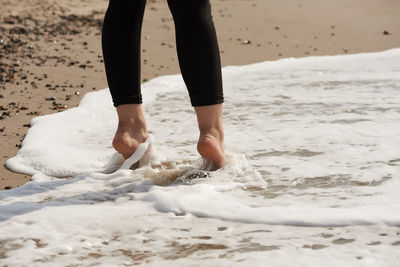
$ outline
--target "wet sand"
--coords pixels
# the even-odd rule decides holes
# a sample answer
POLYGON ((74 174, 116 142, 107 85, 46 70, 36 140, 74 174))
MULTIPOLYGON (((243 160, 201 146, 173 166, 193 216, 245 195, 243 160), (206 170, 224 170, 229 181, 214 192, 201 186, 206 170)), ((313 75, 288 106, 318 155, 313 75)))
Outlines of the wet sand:
MULTIPOLYGON (((5 161, 16 154, 29 127, 30 120, 35 116, 60 112, 77 105, 83 95, 87 92, 108 87, 106 81, 100 43, 102 22, 107 2, 90 0, 81 1, 29 0, 14 1, 8 0, 0 0, 2 11, 0 15, 0 154, 0 189, 8 189, 20 186, 30 180, 30 175, 11 172, 4 165, 5 161)), ((242 65, 288 57, 301 57, 315 55, 333 55, 350 53, 371 52, 400 47, 400 2, 396 0, 341 0, 337 1, 283 0, 211 0, 213 16, 217 33, 223 66, 232 65, 242 65)), ((173 21, 165 0, 148 0, 144 20, 142 35, 142 82, 163 75, 180 73, 177 59, 173 21)))

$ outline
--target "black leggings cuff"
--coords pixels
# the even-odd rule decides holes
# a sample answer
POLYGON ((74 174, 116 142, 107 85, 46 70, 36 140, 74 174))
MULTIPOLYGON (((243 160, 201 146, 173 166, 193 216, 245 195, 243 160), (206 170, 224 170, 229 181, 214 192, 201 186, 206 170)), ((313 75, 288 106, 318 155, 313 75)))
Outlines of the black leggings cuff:
POLYGON ((190 97, 191 103, 193 107, 200 106, 205 106, 219 104, 223 103, 224 101, 223 95, 207 94, 203 94, 199 95, 194 95, 196 96, 191 95, 190 97))
POLYGON ((127 96, 120 99, 113 99, 113 103, 114 107, 116 107, 120 105, 127 104, 142 104, 142 96, 140 95, 134 95, 130 96, 127 96))

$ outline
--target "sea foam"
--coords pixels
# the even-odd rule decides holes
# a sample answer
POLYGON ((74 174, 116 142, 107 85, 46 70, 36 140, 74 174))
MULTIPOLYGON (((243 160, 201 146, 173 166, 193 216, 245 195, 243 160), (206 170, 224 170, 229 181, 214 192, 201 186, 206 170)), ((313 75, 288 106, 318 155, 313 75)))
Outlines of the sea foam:
POLYGON ((150 133, 154 135, 157 160, 136 170, 117 170, 124 160, 110 145, 117 126, 117 118, 108 89, 87 93, 78 106, 62 112, 34 118, 18 154, 6 162, 9 169, 33 175, 34 180, 19 188, 0 192, 0 251, 5 265, 59 264, 63 263, 104 266, 143 263, 162 267, 167 259, 193 267, 201 260, 202 264, 273 266, 293 266, 287 255, 296 255, 296 266, 338 265, 351 266, 391 266, 400 260, 395 248, 399 244, 400 208, 400 156, 398 150, 400 143, 400 66, 400 48, 377 53, 285 59, 242 66, 223 67, 225 101, 223 114, 228 162, 224 168, 211 172, 200 171, 202 161, 195 148, 198 134, 196 119, 180 75, 168 75, 151 80, 142 86, 145 112, 150 133))

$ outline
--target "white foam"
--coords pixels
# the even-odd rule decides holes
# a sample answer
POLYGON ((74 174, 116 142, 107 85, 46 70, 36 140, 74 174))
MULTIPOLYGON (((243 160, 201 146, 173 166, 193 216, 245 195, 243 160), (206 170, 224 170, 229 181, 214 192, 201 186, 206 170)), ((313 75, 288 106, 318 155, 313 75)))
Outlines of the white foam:
POLYGON ((111 142, 118 122, 108 89, 86 94, 78 107, 62 112, 35 118, 17 155, 6 162, 12 170, 33 174, 33 181, 19 188, 0 192, 0 255, 6 255, 4 265, 32 265, 35 261, 47 265, 63 263, 106 266, 146 262, 150 265, 162 266, 164 260, 173 259, 187 266, 219 262, 223 265, 292 266, 286 255, 296 255, 296 265, 303 266, 337 265, 352 266, 378 265, 389 266, 399 258, 395 252, 400 220, 399 170, 400 72, 400 48, 377 53, 327 57, 313 57, 265 62, 244 66, 230 66, 223 69, 225 98, 224 123, 229 160, 226 167, 207 175, 200 171, 201 161, 196 151, 197 125, 181 75, 159 77, 144 84, 142 88, 149 129, 154 136, 160 162, 134 170, 118 170, 123 158, 112 149, 111 142), (386 246, 366 245, 378 241, 386 246), (329 238, 322 232, 335 232, 329 238), (57 177, 76 177, 70 180, 57 177))

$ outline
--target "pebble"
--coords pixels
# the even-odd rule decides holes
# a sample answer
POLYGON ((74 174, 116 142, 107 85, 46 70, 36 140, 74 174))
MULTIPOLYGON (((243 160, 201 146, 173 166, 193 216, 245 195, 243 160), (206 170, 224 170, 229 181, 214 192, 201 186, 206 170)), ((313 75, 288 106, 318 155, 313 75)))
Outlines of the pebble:
POLYGON ((8 185, 8 186, 3 187, 5 188, 3 189, 8 190, 12 189, 12 187, 8 185))
POLYGON ((53 103, 54 108, 52 109, 66 109, 67 107, 67 105, 53 102, 53 103))

